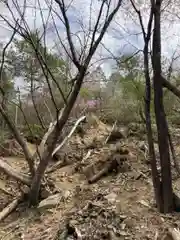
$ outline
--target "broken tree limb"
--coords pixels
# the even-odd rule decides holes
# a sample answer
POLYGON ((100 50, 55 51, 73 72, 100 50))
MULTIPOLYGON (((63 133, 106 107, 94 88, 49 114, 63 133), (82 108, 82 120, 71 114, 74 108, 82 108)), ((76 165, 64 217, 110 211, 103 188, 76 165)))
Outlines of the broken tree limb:
POLYGON ((9 128, 12 132, 16 140, 22 148, 25 156, 25 158, 27 162, 32 176, 35 174, 34 163, 33 158, 29 150, 25 140, 24 139, 21 135, 18 129, 14 123, 12 122, 10 117, 2 107, 1 105, 0 107, 0 112, 3 117, 9 128))
MULTIPOLYGON (((86 119, 86 116, 83 116, 78 119, 70 132, 64 139, 60 144, 58 147, 56 147, 52 154, 53 157, 54 155, 54 154, 62 148, 67 141, 68 141, 75 131, 77 127, 80 123, 86 119)), ((64 166, 64 163, 62 163, 62 160, 60 160, 47 170, 48 174, 50 172, 52 172, 58 168, 60 166, 64 166)))
POLYGON ((64 167, 68 165, 67 161, 62 160, 64 161, 59 161, 55 164, 50 167, 46 170, 46 173, 50 173, 56 170, 58 168, 56 167, 60 168, 64 167), (58 163, 58 166, 56 164, 58 163))
POLYGON ((162 78, 163 82, 163 86, 166 88, 179 98, 180 98, 180 90, 170 82, 163 77, 162 78))
POLYGON ((52 154, 53 157, 54 155, 57 151, 61 149, 61 147, 65 144, 75 131, 77 127, 80 123, 86 119, 86 116, 83 116, 79 118, 76 122, 69 134, 68 133, 67 138, 66 136, 62 142, 61 142, 59 146, 55 148, 52 154))
POLYGON ((84 157, 81 162, 83 164, 90 156, 93 151, 93 149, 89 149, 87 153, 84 157))
POLYGON ((6 185, 1 179, 0 181, 0 191, 1 191, 6 194, 11 196, 14 197, 14 194, 6 189, 6 185))
POLYGON ((2 221, 4 219, 11 213, 15 210, 19 203, 22 199, 22 196, 19 197, 15 199, 7 206, 0 212, 0 221, 2 221))
POLYGON ((111 135, 116 126, 117 122, 117 120, 116 120, 113 125, 112 129, 105 141, 105 144, 107 144, 107 142, 108 142, 111 135))
POLYGON ((96 182, 109 173, 113 171, 117 171, 118 165, 119 167, 119 163, 118 159, 114 158, 111 160, 106 164, 104 165, 106 166, 90 179, 88 181, 89 184, 95 183, 96 182))
POLYGON ((117 154, 111 155, 107 158, 108 163, 107 161, 106 163, 102 170, 101 170, 91 178, 88 181, 89 184, 95 183, 96 182, 109 173, 113 172, 117 172, 116 173, 121 169, 121 171, 123 171, 130 166, 127 165, 127 166, 124 164, 128 157, 128 154, 119 154, 115 153, 117 154))
POLYGON ((101 170, 95 175, 90 179, 88 181, 89 184, 95 183, 96 182, 106 175, 109 171, 109 168, 111 167, 107 166, 105 167, 101 170))
POLYGON ((27 185, 30 185, 31 183, 31 178, 27 175, 23 173, 21 173, 15 169, 7 163, 1 158, 0 159, 0 170, 1 170, 6 174, 15 179, 27 185))

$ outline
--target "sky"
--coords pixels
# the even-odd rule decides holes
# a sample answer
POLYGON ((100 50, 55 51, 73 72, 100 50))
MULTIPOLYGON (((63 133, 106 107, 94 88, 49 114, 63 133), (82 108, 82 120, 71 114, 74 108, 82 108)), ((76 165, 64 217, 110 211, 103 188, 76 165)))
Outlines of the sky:
MULTIPOLYGON (((109 76, 115 64, 110 58, 116 56, 120 56, 124 53, 129 53, 134 52, 143 48, 143 41, 141 31, 137 17, 137 16, 131 9, 133 8, 128 4, 123 4, 107 32, 102 41, 102 45, 100 45, 92 61, 96 62, 95 66, 100 65, 107 76, 109 76), (99 61, 102 57, 105 61, 99 61)), ((57 30, 64 44, 66 41, 66 36, 65 29, 57 14, 53 13, 53 18, 49 17, 49 11, 48 6, 52 4, 53 8, 59 13, 60 12, 57 5, 54 0, 10 0, 9 3, 11 9, 15 17, 19 17, 14 5, 17 4, 22 7, 26 1, 26 6, 25 18, 29 29, 37 28, 43 30, 42 14, 45 22, 48 18, 47 38, 47 46, 55 51, 62 52, 62 47, 59 42, 54 26, 54 21, 56 24, 57 30)), ((65 0, 66 3, 69 7, 67 12, 70 23, 71 30, 74 35, 73 40, 77 47, 80 47, 79 38, 83 41, 84 34, 82 31, 87 31, 89 24, 89 19, 91 19, 91 26, 93 27, 98 15, 101 2, 100 0, 65 0)), ((179 55, 180 51, 179 43, 180 35, 180 20, 178 16, 180 16, 179 3, 173 2, 173 6, 166 6, 166 1, 164 0, 164 5, 167 9, 163 13, 162 20, 162 55, 171 60, 173 54, 179 55), (176 13, 176 17, 174 13, 176 13)), ((12 34, 12 30, 4 22, 0 16, 0 42, 6 42, 12 34)), ((145 26, 147 25, 149 7, 147 4, 147 0, 141 0, 141 5, 139 5, 142 15, 145 26)), ((0 3, 0 7, 2 15, 12 21, 11 15, 1 1, 0 3)), ((118 0, 112 0, 112 8, 114 7, 118 0)), ((22 84, 22 80, 18 80, 18 84, 22 84)))

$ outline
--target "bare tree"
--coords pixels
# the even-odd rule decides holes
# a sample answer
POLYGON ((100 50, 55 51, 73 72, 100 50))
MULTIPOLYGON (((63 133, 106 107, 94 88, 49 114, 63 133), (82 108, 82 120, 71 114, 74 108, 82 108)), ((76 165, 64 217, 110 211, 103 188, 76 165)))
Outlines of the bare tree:
MULTIPOLYGON (((0 107, 0 111, 2 115, 16 139, 20 144, 23 149, 26 159, 28 162, 32 177, 30 185, 29 199, 30 205, 36 205, 39 200, 39 193, 43 177, 49 161, 55 148, 58 139, 73 107, 80 90, 89 65, 93 56, 95 53, 111 22, 118 11, 121 5, 122 0, 118 0, 115 5, 110 2, 107 5, 107 1, 101 1, 99 11, 93 31, 91 26, 90 32, 86 36, 86 44, 82 46, 83 58, 78 56, 76 47, 74 43, 73 36, 71 29, 71 24, 68 15, 68 10, 70 6, 63 0, 56 0, 53 2, 47 2, 49 10, 48 16, 53 17, 53 13, 55 14, 64 26, 66 31, 67 40, 65 44, 58 33, 58 30, 55 24, 56 33, 58 34, 59 43, 68 57, 70 58, 76 69, 75 77, 71 81, 73 84, 71 91, 66 99, 60 85, 57 82, 53 74, 48 67, 46 60, 46 54, 42 54, 39 50, 38 46, 34 41, 31 35, 31 30, 25 17, 26 5, 21 8, 17 1, 13 1, 13 6, 16 10, 19 16, 15 16, 12 10, 12 6, 9 6, 8 2, 4 3, 11 17, 11 21, 1 13, 0 16, 6 23, 11 28, 27 41, 30 43, 40 64, 46 81, 48 85, 52 101, 56 109, 56 118, 53 124, 52 122, 49 128, 37 150, 40 160, 36 170, 34 165, 37 155, 31 156, 26 144, 15 125, 11 120, 6 111, 0 107), (50 79, 57 85, 60 94, 64 102, 64 107, 61 109, 58 108, 54 99, 50 83, 50 79), (52 142, 46 147, 46 143, 51 136, 52 142), (104 12, 106 17, 104 19, 104 12), (54 9, 54 3, 56 4, 54 9)), ((47 28, 47 23, 41 15, 43 26, 43 35, 45 35, 47 28)), ((44 44, 46 42, 44 38, 44 44)))
POLYGON ((168 81, 171 76, 171 71, 168 76, 168 80, 162 77, 161 54, 161 20, 162 4, 162 0, 156 0, 150 1, 150 8, 149 19, 146 33, 142 17, 141 12, 136 6, 133 0, 130 1, 134 9, 138 16, 144 40, 144 71, 146 82, 145 104, 146 122, 147 134, 148 138, 149 150, 149 154, 151 163, 152 175, 153 182, 157 206, 159 211, 166 213, 171 212, 176 208, 176 204, 173 192, 172 186, 172 182, 171 169, 169 147, 173 153, 173 158, 175 154, 172 146, 172 142, 168 130, 168 126, 165 113, 163 101, 163 87, 165 87, 172 92, 178 97, 180 97, 180 91, 173 84, 168 81), (151 55, 153 74, 154 105, 156 122, 158 135, 158 142, 160 158, 160 162, 161 170, 159 176, 157 169, 157 162, 155 154, 154 147, 152 132, 150 111, 151 93, 151 80, 149 72, 149 59, 151 55), (151 38, 152 36, 152 52, 149 53, 149 47, 151 38), (151 34, 152 30, 153 25, 153 34, 151 34))

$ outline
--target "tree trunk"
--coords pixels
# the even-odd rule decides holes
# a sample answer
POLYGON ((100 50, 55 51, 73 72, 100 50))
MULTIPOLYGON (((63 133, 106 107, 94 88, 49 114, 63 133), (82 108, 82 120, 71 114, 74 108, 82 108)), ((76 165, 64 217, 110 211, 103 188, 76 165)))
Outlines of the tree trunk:
POLYGON ((21 135, 17 127, 11 120, 7 113, 0 104, 0 112, 3 117, 9 128, 13 134, 15 138, 22 148, 25 156, 25 158, 28 164, 30 171, 31 175, 34 176, 35 172, 34 166, 34 162, 33 157, 30 152, 27 145, 25 140, 21 135))
POLYGON ((52 153, 59 137, 64 126, 67 120, 77 98, 79 92, 86 72, 86 68, 82 67, 80 74, 78 76, 75 84, 73 90, 70 95, 66 105, 63 110, 60 118, 55 127, 53 131, 53 140, 44 153, 37 168, 35 175, 33 179, 29 196, 30 205, 37 205, 38 203, 40 187, 41 185, 41 181, 44 175, 45 171, 52 156, 52 153))
POLYGON ((161 205, 162 207, 161 189, 160 180, 158 174, 156 158, 154 146, 152 129, 151 120, 150 108, 151 98, 151 87, 149 71, 149 67, 148 48, 148 39, 145 40, 147 40, 145 44, 144 51, 144 73, 146 82, 145 97, 145 108, 146 124, 147 136, 148 142, 149 154, 151 166, 152 178, 155 196, 155 198, 158 210, 160 211, 161 205))
POLYGON ((153 56, 152 60, 154 77, 153 75, 154 94, 154 98, 155 114, 158 136, 158 141, 160 157, 161 170, 161 174, 162 196, 163 201, 161 202, 160 211, 164 213, 172 212, 174 208, 173 199, 172 181, 171 172, 170 156, 169 151, 168 134, 168 130, 166 118, 164 109, 163 100, 163 82, 161 76, 161 47, 160 16, 161 4, 161 0, 156 0, 154 7, 154 22, 153 45, 153 56))

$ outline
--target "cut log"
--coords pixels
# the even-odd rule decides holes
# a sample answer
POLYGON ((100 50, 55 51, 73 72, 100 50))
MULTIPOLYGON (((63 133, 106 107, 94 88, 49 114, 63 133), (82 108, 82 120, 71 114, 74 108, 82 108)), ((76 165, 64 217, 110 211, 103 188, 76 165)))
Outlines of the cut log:
POLYGON ((30 185, 31 183, 31 178, 27 175, 18 171, 11 166, 7 163, 1 158, 0 159, 0 170, 1 170, 6 174, 11 177, 27 185, 30 185))
POLYGON ((19 203, 22 199, 22 196, 19 197, 15 199, 6 207, 0 212, 0 221, 4 220, 7 216, 15 210, 19 203))

